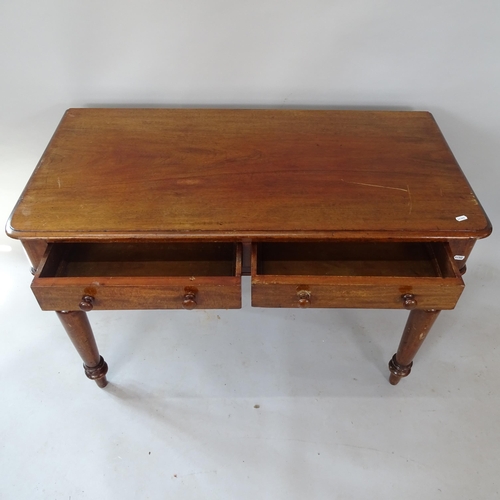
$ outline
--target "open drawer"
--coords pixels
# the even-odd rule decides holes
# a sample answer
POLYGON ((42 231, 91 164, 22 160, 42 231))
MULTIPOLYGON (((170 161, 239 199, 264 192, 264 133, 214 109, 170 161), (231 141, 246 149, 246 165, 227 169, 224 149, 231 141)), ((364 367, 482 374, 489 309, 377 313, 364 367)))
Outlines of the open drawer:
POLYGON ((453 309, 456 304, 464 287, 463 281, 455 266, 448 244, 411 242, 406 243, 304 242, 290 243, 257 243, 252 246, 252 305, 258 307, 305 307, 330 308, 453 309))
POLYGON ((146 309, 241 308, 241 248, 239 244, 227 243, 55 243, 49 245, 34 278, 31 287, 40 305, 43 310, 146 309))

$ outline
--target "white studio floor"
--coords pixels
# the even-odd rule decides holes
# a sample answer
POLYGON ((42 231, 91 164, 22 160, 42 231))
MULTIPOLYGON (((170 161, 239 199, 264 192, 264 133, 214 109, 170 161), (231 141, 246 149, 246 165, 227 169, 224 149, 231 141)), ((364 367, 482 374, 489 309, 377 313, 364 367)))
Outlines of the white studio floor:
MULTIPOLYGON (((165 311, 91 312, 90 317, 101 352, 109 365, 109 386, 102 390, 85 378, 80 360, 53 312, 41 312, 29 288, 31 274, 20 244, 2 234, 0 238, 1 397, 0 426, 0 499, 16 499, 271 499, 467 499, 497 499, 500 492, 500 430, 499 266, 493 238, 478 242, 469 261, 464 292, 455 311, 443 312, 417 356, 412 374, 395 388, 388 383, 387 363, 396 348, 408 313, 400 311, 338 310, 283 310, 250 308, 250 281, 244 280, 243 309, 234 311, 165 311)), ((1 213, 5 220, 19 191, 20 179, 12 175, 12 197, 2 201, 1 213)))

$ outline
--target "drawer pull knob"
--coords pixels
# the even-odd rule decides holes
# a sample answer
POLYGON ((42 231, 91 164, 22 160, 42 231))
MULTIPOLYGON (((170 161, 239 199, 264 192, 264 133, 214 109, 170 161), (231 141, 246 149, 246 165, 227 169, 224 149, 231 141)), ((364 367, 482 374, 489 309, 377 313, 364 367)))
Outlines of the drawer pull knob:
POLYGON ((195 293, 189 292, 184 295, 184 299, 182 304, 183 308, 187 310, 191 310, 197 307, 196 297, 195 293))
POLYGON ((412 294, 404 294, 403 296, 402 294, 403 304, 404 308, 409 310, 413 309, 417 307, 417 301, 414 295, 412 294))
POLYGON ((307 308, 310 306, 311 302, 311 292, 306 290, 301 290, 297 292, 298 299, 299 297, 298 304, 300 308, 307 308))
POLYGON ((80 310, 87 312, 88 312, 92 310, 94 306, 93 301, 94 303, 94 297, 88 295, 84 295, 86 296, 83 296, 81 301, 79 305, 80 310))

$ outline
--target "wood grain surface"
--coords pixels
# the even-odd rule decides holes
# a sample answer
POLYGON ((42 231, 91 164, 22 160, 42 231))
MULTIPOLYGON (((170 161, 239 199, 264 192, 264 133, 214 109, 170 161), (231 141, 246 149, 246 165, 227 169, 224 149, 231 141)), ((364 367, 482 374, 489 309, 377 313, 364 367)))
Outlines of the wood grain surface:
POLYGON ((425 112, 187 109, 70 109, 65 114, 7 224, 7 233, 14 238, 52 240, 150 238, 240 240, 305 239, 386 238, 413 239, 480 238, 490 234, 491 225, 431 115, 425 112))

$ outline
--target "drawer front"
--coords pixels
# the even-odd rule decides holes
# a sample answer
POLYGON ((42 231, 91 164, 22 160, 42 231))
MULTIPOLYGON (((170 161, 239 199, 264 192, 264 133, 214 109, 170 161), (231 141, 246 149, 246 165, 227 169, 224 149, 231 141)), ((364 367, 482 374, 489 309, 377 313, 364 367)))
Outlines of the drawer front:
POLYGON ((173 278, 139 278, 127 279, 122 278, 98 280, 75 278, 34 279, 31 287, 42 310, 77 310, 81 307, 84 311, 85 305, 79 307, 85 297, 90 297, 91 309, 102 310, 157 309, 224 309, 241 308, 241 279, 234 277, 222 277, 208 281, 202 278, 193 280, 173 278))
POLYGON ((277 281, 259 280, 252 280, 252 306, 258 307, 315 308, 376 308, 399 309, 453 309, 462 293, 463 285, 455 284, 443 284, 409 281, 391 282, 379 280, 370 283, 361 281, 357 279, 351 279, 347 282, 339 278, 334 280, 325 278, 320 281, 312 278, 307 282, 303 277, 298 277, 292 282, 284 283, 282 279, 277 281))
POLYGON ((259 256, 260 245, 254 245, 252 253, 252 305, 256 307, 317 308, 376 308, 399 309, 454 309, 465 285, 453 264, 449 249, 444 246, 429 248, 429 262, 423 249, 405 246, 400 249, 393 246, 378 248, 372 245, 366 253, 366 262, 363 261, 364 249, 359 245, 350 246, 346 243, 341 250, 319 245, 301 248, 290 242, 289 246, 265 247, 259 256), (378 253, 377 260, 373 260, 373 252, 378 253))
POLYGON ((114 246, 110 244, 66 244, 50 245, 36 273, 31 287, 42 310, 72 310, 169 309, 218 309, 241 308, 241 249, 239 245, 202 244, 195 248, 191 245, 179 245, 171 244, 143 246, 139 244, 114 246), (100 274, 92 275, 97 270, 100 274))

